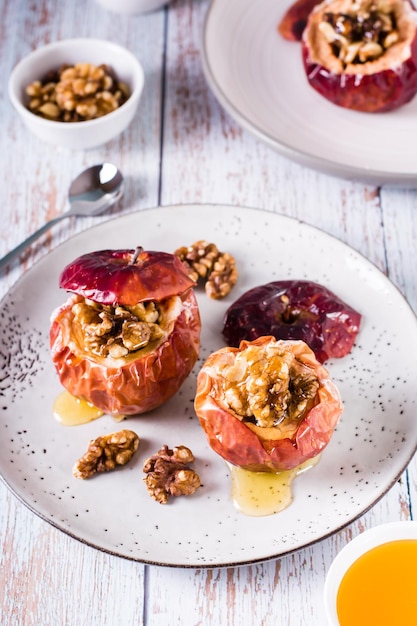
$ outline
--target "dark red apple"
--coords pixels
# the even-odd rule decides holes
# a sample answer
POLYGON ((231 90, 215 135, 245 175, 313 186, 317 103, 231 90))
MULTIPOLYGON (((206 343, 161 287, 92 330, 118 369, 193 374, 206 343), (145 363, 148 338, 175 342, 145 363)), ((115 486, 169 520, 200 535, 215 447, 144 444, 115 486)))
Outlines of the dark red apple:
POLYGON ((350 109, 365 112, 385 112, 393 110, 409 102, 417 92, 417 14, 408 0, 377 0, 372 3, 366 0, 355 2, 348 0, 327 0, 314 8, 310 14, 302 39, 302 56, 308 82, 317 92, 336 105, 350 109))
POLYGON ((132 250, 110 250, 95 252, 80 257, 64 269, 60 281, 60 286, 73 293, 64 305, 52 313, 50 336, 51 356, 61 383, 72 395, 85 399, 109 414, 122 416, 144 413, 161 405, 177 392, 192 370, 199 353, 201 324, 197 301, 192 287, 195 283, 189 278, 183 265, 174 255, 156 252, 146 252, 140 249, 136 252, 132 250), (137 318, 137 309, 151 303, 152 323, 143 322, 144 329, 157 326, 157 333, 141 345, 131 347, 131 326, 137 324, 141 328, 142 318, 137 318), (112 347, 120 338, 121 329, 126 319, 128 340, 122 347, 122 354, 112 352, 112 347))
POLYGON ((361 315, 353 309, 327 288, 314 282, 298 280, 284 280, 269 283, 252 289, 245 293, 229 307, 225 315, 223 330, 223 336, 227 345, 237 347, 243 339, 250 341, 265 335, 272 335, 278 339, 303 340, 314 352, 321 364, 331 357, 342 357, 350 352, 359 331, 361 315))
POLYGON ((322 0, 297 0, 286 12, 278 25, 278 31, 282 37, 290 41, 301 41, 302 35, 308 20, 309 15, 314 7, 322 0))
POLYGON ((133 305, 145 300, 153 300, 157 301, 170 296, 183 293, 196 284, 189 276, 180 260, 174 255, 163 252, 147 251, 140 248, 134 250, 104 250, 86 254, 78 258, 64 269, 60 278, 59 286, 64 289, 103 304, 110 305, 133 305))
MULTIPOLYGON (((261 337, 252 342, 242 341, 239 348, 225 347, 210 355, 198 374, 195 410, 212 449, 228 462, 252 471, 272 471, 292 469, 321 453, 329 442, 343 410, 338 389, 331 380, 328 371, 316 359, 312 351, 303 341, 278 341, 271 337, 261 337), (238 412, 230 406, 228 392, 224 390, 224 382, 228 372, 233 371, 233 376, 227 381, 231 384, 232 398, 241 396, 241 390, 248 378, 253 376, 252 371, 244 372, 240 364, 233 369, 239 358, 250 350, 248 361, 261 362, 260 372, 270 362, 275 349, 288 357, 283 357, 287 363, 293 357, 302 376, 313 377, 316 381, 316 390, 305 411, 297 420, 288 415, 276 425, 269 427, 262 427, 253 419, 238 412)), ((276 383, 281 386, 280 372, 276 373, 276 383)), ((243 406, 247 401, 242 397, 243 406)), ((272 402, 270 397, 265 404, 272 402)), ((294 381, 288 385, 290 390, 294 381)))

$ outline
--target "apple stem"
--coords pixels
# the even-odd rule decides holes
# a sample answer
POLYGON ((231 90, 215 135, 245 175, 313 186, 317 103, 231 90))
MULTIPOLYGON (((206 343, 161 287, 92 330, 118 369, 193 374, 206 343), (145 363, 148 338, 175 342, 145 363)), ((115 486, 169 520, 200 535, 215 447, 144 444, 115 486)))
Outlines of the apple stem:
POLYGON ((283 294, 280 298, 284 308, 281 314, 283 323, 291 324, 295 321, 297 316, 294 313, 290 306, 290 301, 287 295, 283 294))
POLYGON ((129 264, 131 265, 135 264, 139 256, 143 251, 143 247, 139 246, 135 249, 135 251, 129 264))

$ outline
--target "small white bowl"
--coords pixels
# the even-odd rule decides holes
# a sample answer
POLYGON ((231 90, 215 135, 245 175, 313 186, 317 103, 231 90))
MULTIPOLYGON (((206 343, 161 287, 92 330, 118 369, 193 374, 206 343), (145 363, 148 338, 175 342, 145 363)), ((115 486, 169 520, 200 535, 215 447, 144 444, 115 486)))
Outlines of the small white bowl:
POLYGON ((138 60, 131 52, 119 45, 108 41, 90 38, 63 40, 49 44, 35 50, 25 57, 16 65, 11 74, 8 87, 10 100, 26 125, 34 134, 45 142, 69 149, 86 149, 101 145, 114 138, 126 129, 136 114, 144 83, 144 71, 138 60), (112 68, 120 81, 125 83, 129 86, 131 94, 125 103, 114 111, 100 118, 79 122, 61 122, 44 119, 26 109, 27 98, 25 91, 26 87, 35 80, 41 80, 49 71, 58 69, 63 64, 72 65, 79 62, 96 65, 105 64, 112 68))
POLYGON ((115 13, 132 14, 139 14, 154 11, 168 4, 169 0, 96 0, 102 7, 115 13))
POLYGON ((326 616, 329 626, 341 626, 337 614, 337 597, 340 585, 347 571, 363 554, 376 547, 389 542, 406 539, 417 540, 417 522, 413 521, 399 521, 380 525, 370 529, 357 536, 344 547, 337 555, 329 569, 326 578, 324 588, 324 603, 326 616))

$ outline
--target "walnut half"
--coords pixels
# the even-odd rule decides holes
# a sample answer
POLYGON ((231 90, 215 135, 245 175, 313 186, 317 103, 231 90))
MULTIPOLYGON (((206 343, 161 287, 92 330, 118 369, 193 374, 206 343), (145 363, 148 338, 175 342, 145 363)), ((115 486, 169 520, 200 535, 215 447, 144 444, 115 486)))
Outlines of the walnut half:
POLYGON ((174 254, 184 263, 190 277, 197 282, 200 280, 205 284, 205 290, 208 296, 213 299, 220 299, 226 296, 237 282, 238 274, 234 257, 228 253, 221 252, 214 243, 210 243, 204 240, 200 240, 189 246, 184 246, 177 249, 174 254))
POLYGON ((264 428, 276 427, 283 422, 291 422, 298 424, 316 402, 319 381, 314 372, 295 357, 291 351, 275 343, 265 347, 249 346, 244 350, 237 352, 234 363, 225 365, 222 371, 222 384, 225 404, 243 421, 250 422, 264 428))
POLYGON ((95 355, 103 357, 120 358, 147 346, 151 342, 160 340, 164 335, 164 331, 160 325, 163 319, 157 306, 153 301, 142 303, 128 307, 103 305, 90 300, 78 297, 72 307, 75 323, 80 326, 84 339, 84 347, 95 355))
POLYGON ((159 451, 144 462, 143 470, 146 475, 144 479, 147 489, 153 499, 162 504, 166 504, 170 496, 192 495, 201 485, 200 478, 196 472, 189 468, 188 464, 192 463, 195 459, 190 449, 184 446, 175 447, 173 450, 164 445, 159 451))
POLYGON ((123 466, 129 462, 138 448, 139 444, 139 437, 135 432, 128 430, 121 430, 121 431, 102 436, 90 441, 87 452, 77 461, 73 468, 73 476, 82 479, 86 479, 97 473, 114 470, 117 466, 123 466))

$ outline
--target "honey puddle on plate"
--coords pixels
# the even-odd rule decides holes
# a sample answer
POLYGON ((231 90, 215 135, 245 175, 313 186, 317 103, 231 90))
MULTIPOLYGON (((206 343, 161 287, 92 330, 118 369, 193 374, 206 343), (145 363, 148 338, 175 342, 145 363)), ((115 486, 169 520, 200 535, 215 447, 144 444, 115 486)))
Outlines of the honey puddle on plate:
POLYGON ((104 412, 85 400, 74 396, 65 390, 57 396, 53 405, 53 414, 55 419, 62 424, 66 426, 73 426, 87 423, 96 419, 102 416, 104 412))
POLYGON ((276 472, 258 472, 246 470, 240 467, 227 463, 231 474, 232 492, 232 500, 237 510, 248 516, 263 516, 275 514, 288 507, 292 500, 292 482, 298 475, 319 463, 320 454, 293 469, 276 472))
POLYGON ((404 539, 391 541, 371 549, 356 560, 347 571, 342 579, 337 596, 337 614, 341 626, 417 626, 417 540, 411 539, 404 539))

